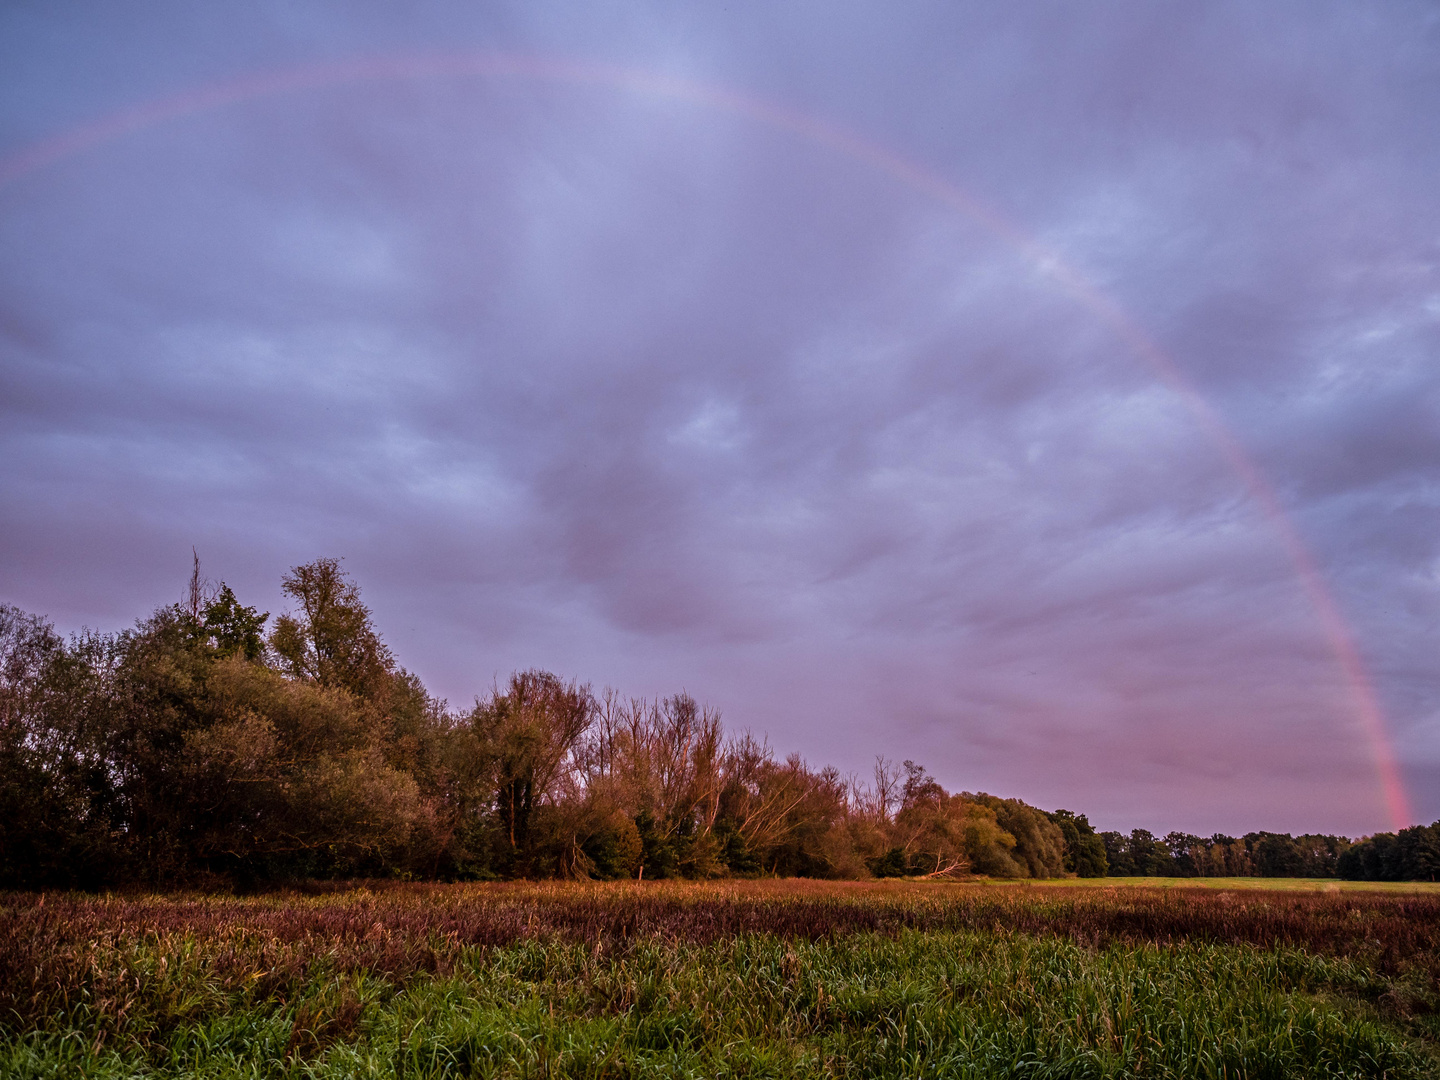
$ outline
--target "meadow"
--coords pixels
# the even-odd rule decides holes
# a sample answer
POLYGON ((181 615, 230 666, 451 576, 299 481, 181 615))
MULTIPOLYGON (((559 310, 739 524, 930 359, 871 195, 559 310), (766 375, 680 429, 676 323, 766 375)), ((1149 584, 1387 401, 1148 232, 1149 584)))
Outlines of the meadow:
MULTIPOLYGON (((1327 878, 1251 877, 1125 877, 1108 876, 1101 878, 1071 878, 1045 881, 1045 887, 1111 888, 1124 887, 1225 891, 1344 892, 1440 895, 1440 882, 1402 881, 1350 881, 1327 878)), ((1031 887, 1031 882, 986 881, 992 887, 1031 887)))
POLYGON ((1321 882, 1194 881, 1101 882, 1080 884, 802 881, 319 886, 254 896, 10 893, 0 899, 0 1074, 16 1077, 664 1076, 1165 1077, 1440 1077, 1440 890, 1422 885, 1382 891, 1321 882))

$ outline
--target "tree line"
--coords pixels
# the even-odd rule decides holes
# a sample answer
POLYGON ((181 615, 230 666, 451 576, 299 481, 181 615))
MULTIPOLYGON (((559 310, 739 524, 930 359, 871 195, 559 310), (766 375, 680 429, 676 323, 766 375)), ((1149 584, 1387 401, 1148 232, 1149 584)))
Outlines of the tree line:
POLYGON ((592 689, 541 670, 518 672, 461 711, 434 697, 397 662, 375 628, 359 589, 334 558, 292 568, 281 584, 294 608, 274 619, 201 577, 197 559, 186 598, 115 634, 85 631, 64 640, 45 619, 0 604, 0 886, 99 888, 128 883, 244 887, 300 878, 393 876, 446 880, 553 877, 606 879, 777 875, 843 878, 984 875, 1037 878, 1135 873, 1345 874, 1353 866, 1378 875, 1408 874, 1416 844, 1404 834, 1372 859, 1379 836, 1354 847, 1338 837, 1283 837, 1301 853, 1294 858, 1274 834, 1210 839, 1096 832, 1084 816, 981 793, 950 793, 920 765, 881 760, 864 780, 776 754, 762 738, 724 730, 719 714, 682 692, 653 701, 592 689))
POLYGON ((1237 876, 1284 877, 1337 877, 1342 879, 1379 881, 1436 880, 1440 873, 1440 822, 1427 826, 1413 826, 1396 833, 1379 833, 1353 843, 1348 837, 1319 834, 1293 836, 1287 833, 1253 832, 1238 838, 1220 834, 1204 838, 1176 831, 1160 839, 1140 828, 1127 835, 1117 832, 1100 832, 1110 876, 1237 876))

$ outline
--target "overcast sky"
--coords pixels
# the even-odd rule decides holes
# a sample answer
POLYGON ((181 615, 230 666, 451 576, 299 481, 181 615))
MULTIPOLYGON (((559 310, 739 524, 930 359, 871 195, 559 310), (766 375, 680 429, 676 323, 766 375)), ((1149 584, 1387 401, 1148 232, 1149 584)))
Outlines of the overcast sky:
POLYGON ((1087 812, 1101 828, 1370 832, 1391 826, 1358 696, 1284 533, 1300 536, 1368 671, 1418 821, 1440 817, 1440 15, 1433 3, 926 3, 96 4, 9 1, 0 18, 0 598, 74 628, 116 629, 181 595, 194 546, 208 574, 275 614, 284 570, 323 555, 343 556, 399 660, 460 707, 515 668, 540 667, 638 695, 688 691, 785 752, 864 773, 877 754, 923 762, 946 785, 1087 812), (1264 479, 1255 484, 1223 449, 1228 437, 1264 479), (1166 359, 1145 356, 1121 320, 1146 334, 1166 359))

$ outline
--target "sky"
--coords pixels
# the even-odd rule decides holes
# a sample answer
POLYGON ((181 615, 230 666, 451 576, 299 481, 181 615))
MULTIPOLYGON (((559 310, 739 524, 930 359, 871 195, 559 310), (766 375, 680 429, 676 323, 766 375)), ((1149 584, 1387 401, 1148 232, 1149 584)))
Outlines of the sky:
POLYGON ((1100 828, 1367 833, 1440 817, 1440 15, 1431 3, 728 3, 10 3, 0 6, 0 600, 50 617, 60 631, 120 629, 182 594, 193 553, 245 603, 279 614, 286 569, 322 556, 342 557, 397 659, 458 709, 515 670, 537 667, 637 696, 688 692, 785 752, 865 777, 877 756, 922 762, 944 785, 1085 812, 1100 828))

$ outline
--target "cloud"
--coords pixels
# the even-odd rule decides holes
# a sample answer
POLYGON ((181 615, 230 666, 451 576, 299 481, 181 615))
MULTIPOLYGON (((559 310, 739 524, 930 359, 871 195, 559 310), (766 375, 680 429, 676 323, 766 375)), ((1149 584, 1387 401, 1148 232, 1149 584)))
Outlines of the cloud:
MULTIPOLYGON (((782 747, 859 770, 877 753, 926 761, 946 784, 1070 806, 1110 826, 1371 830, 1387 824, 1352 696, 1272 519, 1175 391, 1086 302, 1009 240, 871 165, 740 114, 605 84, 472 77, 357 82, 255 99, 148 127, 0 187, 1 594, 68 625, 119 625, 179 592, 192 547, 248 601, 279 612, 279 573, 317 555, 345 555, 401 660, 458 703, 512 668, 540 665, 644 694, 687 688, 782 747)), ((1056 251, 1155 338, 1247 449, 1316 554, 1372 670, 1422 806, 1433 806, 1436 566, 1440 215, 1430 190, 1437 161, 1435 23, 1424 7, 1223 6, 897 10, 861 5, 725 13, 529 4, 484 15, 437 4, 403 33, 386 9, 264 7, 218 15, 158 9, 140 29, 10 13, 0 134, 10 147, 139 100, 218 78, 329 56, 462 47, 588 57, 732 85, 848 126, 942 172, 1056 251), (108 40, 110 60, 85 80, 68 77, 108 40)))

